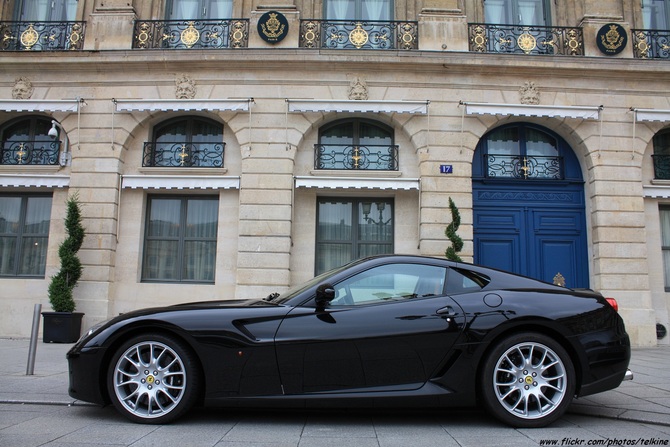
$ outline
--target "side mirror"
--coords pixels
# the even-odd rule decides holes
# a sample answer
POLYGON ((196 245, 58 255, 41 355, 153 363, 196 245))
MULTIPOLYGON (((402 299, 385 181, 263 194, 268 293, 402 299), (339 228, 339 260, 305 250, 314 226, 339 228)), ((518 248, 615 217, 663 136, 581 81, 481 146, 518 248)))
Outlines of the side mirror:
POLYGON ((325 283, 318 286, 316 290, 316 304, 317 308, 325 308, 335 297, 335 293, 334 286, 328 283, 325 283))

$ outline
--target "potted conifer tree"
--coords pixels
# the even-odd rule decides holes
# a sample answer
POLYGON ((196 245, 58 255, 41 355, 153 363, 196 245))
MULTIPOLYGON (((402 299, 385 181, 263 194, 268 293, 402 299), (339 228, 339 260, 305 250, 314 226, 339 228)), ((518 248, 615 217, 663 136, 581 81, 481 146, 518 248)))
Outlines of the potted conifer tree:
POLYGON ((61 266, 59 272, 52 277, 48 289, 48 294, 53 312, 43 312, 43 342, 48 343, 73 343, 79 338, 81 330, 81 321, 84 314, 74 312, 76 305, 73 296, 73 290, 82 274, 82 265, 77 254, 82 245, 85 234, 85 230, 82 224, 81 207, 77 194, 73 194, 66 202, 67 207, 65 221, 66 239, 60 244, 58 252, 61 266))
POLYGON ((446 259, 458 262, 462 262, 462 260, 458 254, 462 249, 464 244, 462 239, 458 236, 457 231, 460 227, 461 219, 458 208, 450 197, 449 200, 449 206, 452 218, 452 222, 446 227, 445 234, 451 242, 451 246, 448 247, 445 253, 446 259))

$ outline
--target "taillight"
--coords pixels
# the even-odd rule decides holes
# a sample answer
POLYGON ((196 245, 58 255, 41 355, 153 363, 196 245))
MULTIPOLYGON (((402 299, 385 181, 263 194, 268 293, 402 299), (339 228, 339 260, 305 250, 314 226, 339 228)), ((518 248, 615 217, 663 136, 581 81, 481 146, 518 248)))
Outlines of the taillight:
POLYGON ((605 298, 606 300, 617 313, 619 309, 619 308, 618 304, 616 300, 616 299, 607 297, 609 298, 605 298))

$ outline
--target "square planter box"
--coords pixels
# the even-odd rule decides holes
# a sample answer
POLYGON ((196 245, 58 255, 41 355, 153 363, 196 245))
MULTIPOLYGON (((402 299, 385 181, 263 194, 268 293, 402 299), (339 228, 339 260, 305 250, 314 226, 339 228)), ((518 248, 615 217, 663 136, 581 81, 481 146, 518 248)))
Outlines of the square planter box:
POLYGON ((42 312, 43 320, 43 343, 74 343, 79 339, 81 332, 81 324, 84 313, 58 312, 42 312))

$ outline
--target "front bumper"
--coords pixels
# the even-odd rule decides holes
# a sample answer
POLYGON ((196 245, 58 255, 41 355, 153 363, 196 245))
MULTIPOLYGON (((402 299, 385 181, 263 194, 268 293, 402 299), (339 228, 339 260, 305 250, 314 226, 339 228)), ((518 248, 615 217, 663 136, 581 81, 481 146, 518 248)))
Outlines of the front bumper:
POLYGON ((105 389, 104 371, 100 370, 103 364, 106 348, 79 348, 76 346, 67 353, 67 357, 69 369, 69 384, 68 393, 72 398, 83 401, 103 405, 108 403, 107 395, 105 389))

